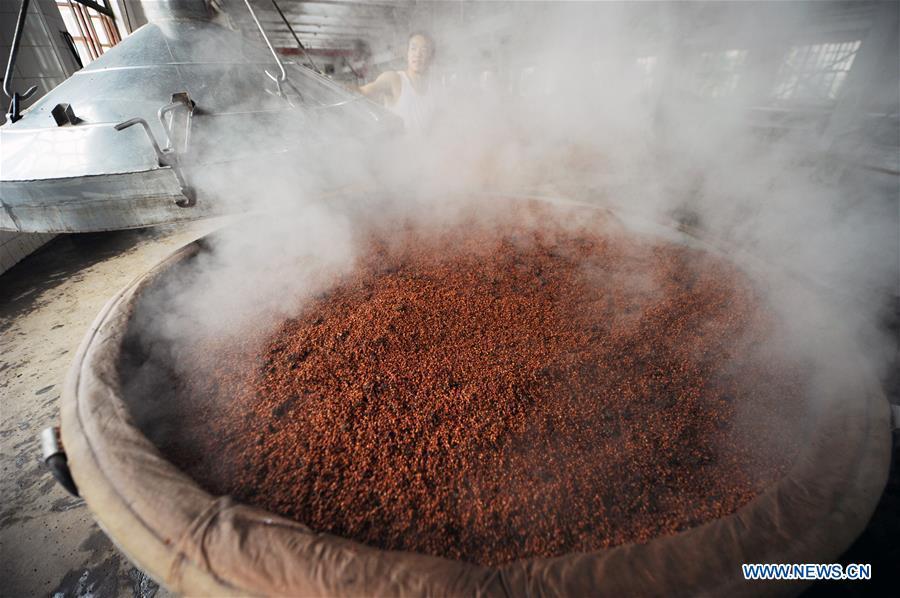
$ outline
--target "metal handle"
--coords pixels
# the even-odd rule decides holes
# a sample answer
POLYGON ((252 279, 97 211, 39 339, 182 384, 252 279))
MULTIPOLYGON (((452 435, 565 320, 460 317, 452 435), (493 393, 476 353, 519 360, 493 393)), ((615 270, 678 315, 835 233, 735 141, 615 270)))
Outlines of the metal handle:
POLYGON ((69 468, 67 458, 61 444, 59 427, 48 427, 42 431, 41 437, 42 457, 43 461, 57 481, 72 495, 78 497, 79 493, 69 468))
POLYGON ((155 152, 159 165, 171 167, 180 187, 183 198, 175 200, 175 205, 184 208, 195 206, 197 198, 195 189, 187 184, 179 163, 181 154, 172 147, 172 133, 174 129, 174 117, 170 126, 166 125, 166 115, 179 108, 186 108, 183 151, 187 150, 189 140, 192 117, 195 105, 186 92, 173 94, 171 103, 159 108, 158 115, 166 137, 166 147, 161 149, 146 120, 142 118, 133 118, 114 125, 115 130, 121 131, 135 125, 142 126, 155 152))
POLYGON ((142 126, 157 156, 158 160, 160 166, 170 166, 171 164, 167 155, 160 147, 155 138, 146 120, 142 118, 133 118, 126 121, 114 125, 115 131, 121 131, 138 124, 142 126))
POLYGON ((192 118, 196 104, 190 98, 187 92, 181 92, 172 94, 170 103, 160 108, 157 114, 166 136, 166 144, 165 151, 173 150, 183 153, 187 152, 189 146, 192 118), (185 112, 183 132, 183 138, 177 140, 173 138, 176 131, 176 127, 175 114, 167 124, 166 115, 182 108, 185 112), (176 147, 177 144, 181 146, 180 149, 176 147))

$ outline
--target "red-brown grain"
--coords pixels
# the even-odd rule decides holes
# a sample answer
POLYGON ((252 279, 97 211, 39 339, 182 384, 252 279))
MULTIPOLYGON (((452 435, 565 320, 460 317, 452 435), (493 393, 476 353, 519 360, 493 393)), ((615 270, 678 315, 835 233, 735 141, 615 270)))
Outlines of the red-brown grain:
POLYGON ((257 361, 221 362, 222 380, 243 373, 236 397, 207 418, 206 441, 218 464, 184 465, 209 487, 331 533, 386 549, 409 550, 490 565, 648 540, 733 513, 786 471, 798 440, 788 434, 803 391, 794 371, 760 357, 771 324, 756 291, 738 269, 704 252, 659 240, 627 236, 610 225, 604 232, 549 226, 472 224, 439 234, 404 229, 389 239, 373 233, 355 270, 288 320, 270 337, 257 361))

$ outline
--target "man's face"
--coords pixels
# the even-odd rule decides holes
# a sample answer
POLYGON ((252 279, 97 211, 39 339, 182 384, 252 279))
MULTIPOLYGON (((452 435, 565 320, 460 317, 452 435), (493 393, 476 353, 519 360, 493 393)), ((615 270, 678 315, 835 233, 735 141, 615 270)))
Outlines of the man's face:
POLYGON ((408 46, 408 54, 407 58, 409 71, 420 73, 425 73, 430 63, 431 53, 431 47, 429 42, 424 36, 416 35, 410 39, 408 46))

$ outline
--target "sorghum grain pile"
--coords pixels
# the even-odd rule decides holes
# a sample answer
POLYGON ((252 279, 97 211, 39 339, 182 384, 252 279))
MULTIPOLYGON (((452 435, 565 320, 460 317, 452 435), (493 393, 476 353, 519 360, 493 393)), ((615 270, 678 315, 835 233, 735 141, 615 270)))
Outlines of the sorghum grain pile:
POLYGON ((218 462, 184 465, 209 487, 328 532, 382 548, 409 550, 489 565, 648 540, 733 513, 786 471, 796 447, 794 426, 803 392, 797 371, 761 356, 770 321, 753 287, 737 269, 705 252, 653 239, 629 236, 609 225, 605 230, 475 223, 441 234, 405 230, 388 239, 374 234, 356 269, 288 320, 270 338, 258 360, 221 364, 222 379, 246 371, 235 398, 208 419, 206 444, 218 462))

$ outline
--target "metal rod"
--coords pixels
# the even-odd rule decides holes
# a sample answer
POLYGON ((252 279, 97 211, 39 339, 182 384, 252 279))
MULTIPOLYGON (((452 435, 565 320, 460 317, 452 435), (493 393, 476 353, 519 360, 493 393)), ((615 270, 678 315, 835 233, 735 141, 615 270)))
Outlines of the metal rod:
POLYGON ((323 74, 308 52, 295 32, 293 28, 275 0, 271 0, 272 3, 282 20, 295 40, 297 45, 301 50, 306 58, 310 63, 315 71, 321 74, 323 74))
POLYGON ((7 119, 13 123, 18 121, 21 117, 19 113, 20 102, 29 98, 34 94, 37 89, 36 85, 29 88, 22 94, 12 90, 11 81, 21 39, 21 35, 24 28, 29 2, 29 0, 23 0, 20 8, 9 57, 4 77, 3 92, 11 99, 7 113, 7 119))
POLYGON ((13 74, 14 66, 16 61, 27 12, 30 0, 22 0, 22 2, 18 16, 6 69, 4 77, 3 88, 4 94, 11 99, 14 95, 10 87, 13 74))
POLYGON ((115 125, 114 126, 115 131, 121 131, 135 125, 141 125, 143 128, 153 148, 158 160, 160 166, 169 166, 171 165, 167 155, 161 150, 147 122, 142 118, 133 118, 115 125))
POLYGON ((186 92, 177 94, 173 94, 171 103, 163 106, 158 110, 157 116, 162 126, 165 136, 167 150, 172 150, 183 153, 187 151, 190 138, 190 131, 193 111, 195 106, 194 102, 189 98, 186 92), (168 113, 179 108, 186 108, 185 129, 183 141, 183 147, 180 149, 175 147, 172 132, 175 124, 174 115, 167 124, 166 117, 168 113))
POLYGON ((80 69, 84 67, 84 65, 79 53, 73 37, 68 31, 62 31, 60 32, 68 45, 79 68, 80 69))
POLYGON ((280 84, 286 80, 286 73, 282 63, 277 53, 266 34, 253 9, 249 0, 244 0, 249 12, 278 66, 280 71, 280 77, 277 79, 266 71, 266 74, 276 82, 280 94, 282 93, 280 84))

